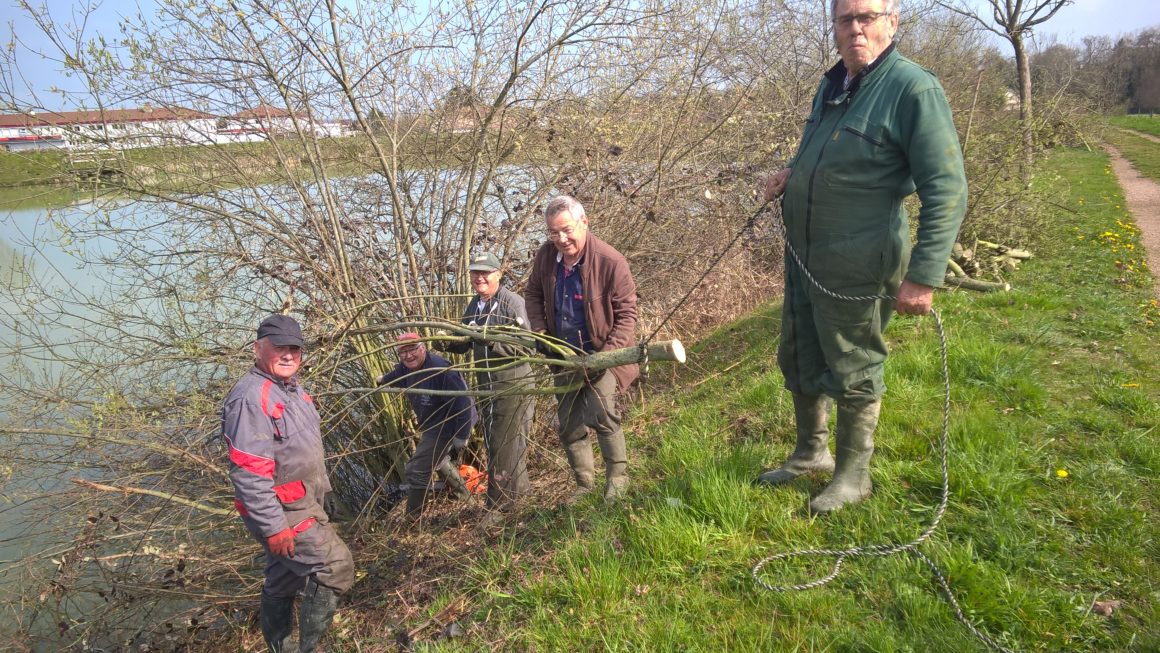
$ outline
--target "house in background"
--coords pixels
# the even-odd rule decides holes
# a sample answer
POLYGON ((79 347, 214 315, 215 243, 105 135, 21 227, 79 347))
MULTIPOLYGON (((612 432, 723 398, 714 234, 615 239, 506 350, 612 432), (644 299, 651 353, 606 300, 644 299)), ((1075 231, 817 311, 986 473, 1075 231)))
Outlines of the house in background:
POLYGON ((211 114, 181 107, 167 108, 146 107, 132 109, 111 109, 91 111, 50 112, 0 115, 0 143, 7 151, 20 151, 50 149, 128 149, 142 147, 195 145, 213 143, 215 138, 215 117, 211 114))
POLYGON ((212 114, 182 107, 162 108, 109 109, 96 111, 37 112, 0 115, 0 148, 10 152, 40 150, 120 150, 143 147, 203 145, 262 141, 274 136, 283 136, 295 133, 294 124, 296 120, 305 131, 317 137, 337 137, 350 135, 354 131, 343 127, 342 121, 311 122, 306 115, 263 104, 230 116, 220 118, 212 114))
POLYGON ((61 135, 53 130, 48 129, 36 119, 35 115, 8 114, 0 116, 0 147, 9 152, 13 152, 66 149, 70 147, 68 141, 61 135))
POLYGON ((293 113, 285 109, 264 104, 218 119, 218 142, 251 142, 265 140, 270 137, 296 134, 296 122, 298 128, 317 137, 340 137, 354 132, 343 128, 342 121, 312 122, 309 115, 305 113, 293 113))

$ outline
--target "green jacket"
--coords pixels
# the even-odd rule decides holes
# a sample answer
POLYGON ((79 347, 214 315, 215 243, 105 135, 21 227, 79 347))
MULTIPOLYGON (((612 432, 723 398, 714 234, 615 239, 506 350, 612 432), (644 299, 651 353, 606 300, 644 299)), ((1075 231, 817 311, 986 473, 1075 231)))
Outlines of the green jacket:
POLYGON ((847 70, 841 62, 829 71, 819 86, 797 153, 789 164, 792 170, 783 198, 783 209, 791 243, 817 280, 829 289, 858 292, 873 289, 906 265, 910 241, 904 198, 916 190, 921 203, 917 240, 905 276, 910 281, 936 287, 943 284, 948 258, 966 209, 967 187, 959 142, 945 95, 935 75, 897 53, 892 44, 845 92, 841 87, 847 70))

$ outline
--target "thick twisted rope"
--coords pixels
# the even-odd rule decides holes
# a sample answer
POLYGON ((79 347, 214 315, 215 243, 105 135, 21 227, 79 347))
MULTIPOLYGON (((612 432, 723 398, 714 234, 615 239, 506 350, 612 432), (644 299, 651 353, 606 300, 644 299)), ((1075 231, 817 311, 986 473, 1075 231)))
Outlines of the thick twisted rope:
MULTIPOLYGON (((927 556, 918 549, 919 545, 931 537, 938 527, 946 511, 949 500, 949 434, 950 388, 947 340, 940 314, 932 308, 930 314, 933 319, 939 339, 943 388, 943 416, 939 447, 942 483, 939 503, 931 522, 921 534, 909 542, 873 544, 842 549, 806 549, 775 554, 762 559, 752 569, 751 576, 758 585, 771 592, 803 591, 825 585, 838 576, 846 559, 858 557, 884 557, 905 552, 918 557, 931 571, 943 595, 951 607, 957 620, 981 641, 996 650, 1012 653, 969 621, 950 589, 949 583, 939 567, 927 556), (763 567, 772 562, 797 557, 834 557, 834 563, 829 574, 806 583, 791 585, 773 585, 762 578, 763 567)), ((885 300, 892 301, 897 298, 887 294, 856 296, 843 295, 826 288, 812 275, 790 242, 783 217, 774 224, 797 267, 812 285, 829 297, 843 301, 856 302, 885 300)), ((750 221, 767 208, 763 205, 750 221)))
POLYGON ((689 289, 681 299, 674 304, 672 308, 665 317, 641 343, 642 355, 647 363, 647 355, 644 349, 680 308, 691 295, 700 288, 701 284, 745 233, 753 227, 757 220, 767 209, 768 205, 764 204, 754 211, 733 238, 712 260, 695 283, 690 285, 689 289))

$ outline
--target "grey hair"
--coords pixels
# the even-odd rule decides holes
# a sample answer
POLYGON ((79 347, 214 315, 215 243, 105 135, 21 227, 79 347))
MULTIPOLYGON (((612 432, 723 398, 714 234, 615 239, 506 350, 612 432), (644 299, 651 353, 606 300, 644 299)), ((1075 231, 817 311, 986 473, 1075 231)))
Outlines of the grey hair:
POLYGON ((573 197, 568 195, 560 195, 551 200, 545 208, 544 212, 545 220, 550 220, 562 212, 567 211, 571 214, 572 218, 578 221, 583 220, 586 214, 584 208, 580 202, 573 197))
MULTIPOLYGON (((884 12, 888 15, 897 15, 899 12, 899 4, 898 0, 885 0, 884 5, 884 12)), ((839 0, 830 0, 830 12, 831 18, 836 17, 836 10, 839 0)))

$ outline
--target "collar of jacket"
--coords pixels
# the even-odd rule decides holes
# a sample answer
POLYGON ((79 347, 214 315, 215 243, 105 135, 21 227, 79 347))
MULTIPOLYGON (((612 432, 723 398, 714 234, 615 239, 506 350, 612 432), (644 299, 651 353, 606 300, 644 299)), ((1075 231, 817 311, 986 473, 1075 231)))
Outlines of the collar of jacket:
MULTIPOLYGON (((585 259, 588 251, 587 243, 586 241, 585 247, 577 261, 570 267, 566 265, 563 260, 563 254, 557 250, 556 255, 556 260, 557 264, 564 264, 566 269, 571 270, 581 266, 585 259)), ((592 237, 590 233, 588 237, 592 237)))
POLYGON ((841 60, 825 73, 829 85, 827 101, 833 104, 838 104, 847 99, 851 99, 860 87, 864 79, 871 75, 895 50, 895 45, 892 41, 885 50, 873 61, 860 70, 850 82, 849 86, 843 89, 843 85, 847 74, 847 68, 841 60))
POLYGON ((295 391, 298 386, 298 376, 296 375, 289 380, 285 381, 262 370, 255 365, 250 371, 264 378, 268 379, 289 391, 295 391))

